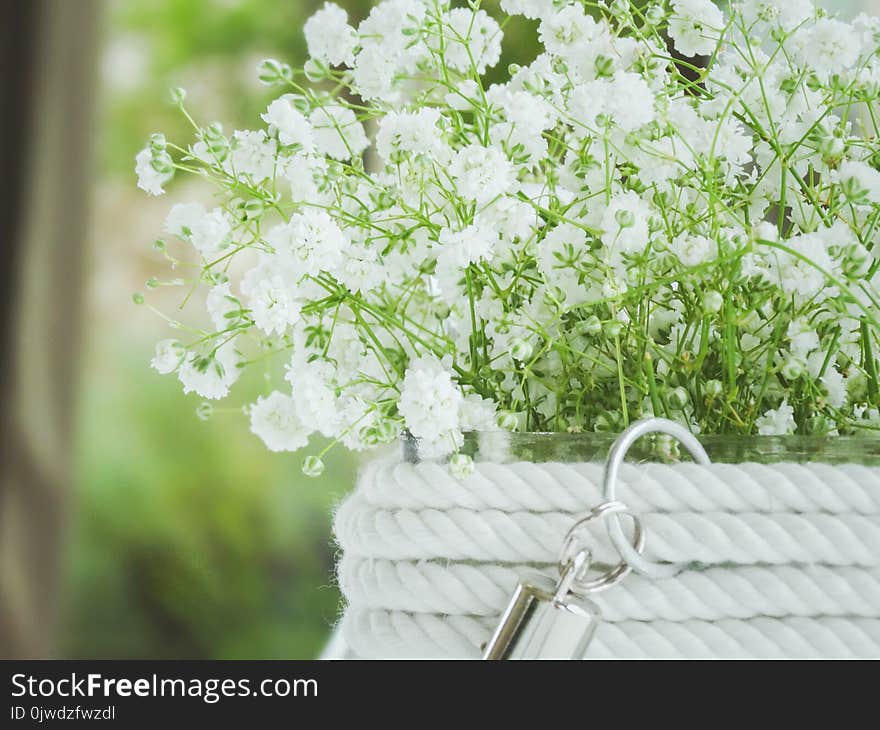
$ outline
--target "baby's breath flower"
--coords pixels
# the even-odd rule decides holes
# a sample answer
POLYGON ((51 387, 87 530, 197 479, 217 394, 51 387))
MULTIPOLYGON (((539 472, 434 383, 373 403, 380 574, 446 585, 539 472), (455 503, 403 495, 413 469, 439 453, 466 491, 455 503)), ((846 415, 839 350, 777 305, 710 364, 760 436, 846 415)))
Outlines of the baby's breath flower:
POLYGON ((270 130, 276 132, 280 143, 286 146, 295 145, 304 152, 309 153, 313 152, 315 144, 312 126, 302 113, 293 104, 293 95, 287 94, 271 102, 266 112, 262 115, 262 119, 269 125, 270 130))
POLYGON ((159 374, 167 374, 175 371, 183 361, 186 354, 185 348, 178 340, 172 339, 166 339, 157 343, 155 349, 155 354, 150 364, 159 374))
POLYGON ((347 12, 336 4, 328 2, 308 19, 303 28, 310 57, 334 66, 343 64, 349 66, 353 64, 354 52, 357 42, 357 35, 354 29, 349 25, 347 12))
POLYGON ((669 32, 676 50, 685 56, 709 55, 715 49, 724 20, 721 10, 710 0, 673 0, 672 5, 673 14, 669 22, 669 32))
POLYGON ((757 421, 757 427, 759 435, 781 435, 790 434, 794 432, 796 425, 793 416, 794 410, 785 399, 778 408, 767 410, 757 421))
POLYGON ((436 358, 424 356, 411 363, 403 380, 398 408, 408 429, 415 437, 425 439, 431 442, 439 441, 443 435, 457 430, 459 426, 459 406, 462 400, 462 394, 456 386, 448 369, 436 358))
POLYGON ((185 393, 195 392, 202 397, 213 400, 224 398, 228 393, 231 386, 239 377, 241 371, 238 367, 239 357, 232 342, 227 342, 214 351, 205 353, 198 352, 188 353, 177 371, 185 393))
MULTIPOLYGON (((268 392, 249 408, 252 430, 273 450, 298 450, 314 432, 354 450, 376 448, 409 431, 422 458, 449 457, 452 471, 464 476, 474 465, 461 451, 467 430, 481 432, 479 458, 507 458, 507 431, 617 431, 636 418, 667 412, 705 434, 836 433, 876 425, 880 340, 880 142, 863 110, 880 100, 879 21, 862 16, 849 24, 813 7, 811 0, 742 0, 723 9, 709 0, 599 3, 595 13, 567 0, 502 0, 502 10, 535 20, 542 51, 533 61, 484 78, 500 59, 503 24, 492 10, 422 0, 381 0, 355 29, 340 6, 327 2, 304 26, 310 58, 302 70, 272 59, 260 63, 259 79, 281 89, 254 126, 227 134, 219 123, 199 124, 195 139, 173 144, 156 133, 135 159, 139 187, 158 196, 177 169, 195 171, 221 192, 212 208, 189 201, 170 207, 160 251, 177 266, 175 239, 193 246, 200 256, 194 277, 174 276, 208 312, 193 329, 173 319, 179 339, 160 341, 151 364, 159 373, 176 373, 185 390, 210 400, 226 397, 243 369, 259 363, 268 392), (692 69, 694 55, 709 58, 695 85, 692 69), (290 391, 277 390, 284 363, 290 391)), ((306 458, 304 472, 320 474, 321 458, 306 458)))
POLYGON ((259 398, 250 408, 250 418, 251 430, 262 439, 268 449, 272 451, 294 451, 307 444, 310 428, 301 422, 296 412, 294 398, 274 390, 269 396, 259 398))
POLYGON ((145 148, 136 155, 136 173, 138 180, 138 187, 151 195, 156 196, 164 194, 164 185, 173 177, 173 167, 170 166, 166 153, 160 153, 158 157, 150 148, 145 148))

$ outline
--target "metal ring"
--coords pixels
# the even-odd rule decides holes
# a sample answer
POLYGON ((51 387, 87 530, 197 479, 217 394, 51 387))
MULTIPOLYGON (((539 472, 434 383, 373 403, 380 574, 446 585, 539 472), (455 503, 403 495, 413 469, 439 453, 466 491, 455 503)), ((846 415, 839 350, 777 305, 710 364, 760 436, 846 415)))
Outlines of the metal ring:
MULTIPOLYGON (((639 555, 644 551, 645 535, 641 520, 624 503, 617 501, 608 501, 597 506, 573 525, 566 534, 559 555, 558 566, 561 576, 571 567, 574 556, 584 549, 575 543, 577 534, 582 527, 590 522, 603 518, 607 515, 626 515, 633 521, 632 547, 639 555)), ((572 582, 572 587, 576 592, 585 593, 601 591, 617 583, 630 573, 632 568, 626 559, 622 559, 619 563, 597 577, 589 580, 580 576, 575 576, 572 582)))

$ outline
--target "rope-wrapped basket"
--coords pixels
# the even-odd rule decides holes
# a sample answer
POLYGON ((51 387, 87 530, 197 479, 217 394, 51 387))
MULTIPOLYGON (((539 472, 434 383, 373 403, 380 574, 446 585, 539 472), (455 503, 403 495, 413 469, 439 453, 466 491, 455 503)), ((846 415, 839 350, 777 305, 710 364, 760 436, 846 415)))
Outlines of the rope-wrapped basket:
MULTIPOLYGON (((604 616, 586 657, 880 657, 880 467, 849 464, 747 462, 739 464, 625 464, 620 472, 618 495, 643 520, 648 537, 647 554, 655 560, 687 564, 677 576, 660 580, 634 575, 593 598, 604 616)), ((365 658, 478 658, 523 571, 539 571, 555 578, 560 539, 578 518, 602 502, 602 463, 478 462, 472 475, 456 479, 444 464, 382 457, 364 467, 354 492, 336 511, 335 532, 342 554, 337 573, 346 606, 340 629, 351 654, 365 658)), ((618 560, 600 525, 594 526, 594 561, 611 564, 618 560)))

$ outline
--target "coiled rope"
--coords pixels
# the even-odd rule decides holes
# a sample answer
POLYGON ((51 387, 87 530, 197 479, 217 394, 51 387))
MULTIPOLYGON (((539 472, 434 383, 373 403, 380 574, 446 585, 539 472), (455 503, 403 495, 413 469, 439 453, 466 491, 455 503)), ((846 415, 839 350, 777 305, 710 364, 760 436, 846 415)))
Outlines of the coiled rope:
MULTIPOLYGON (((880 656, 880 468, 854 465, 800 464, 685 464, 622 465, 616 495, 641 517, 649 536, 646 559, 690 566, 672 578, 652 579, 634 575, 594 598, 605 618, 587 655, 591 657, 815 657, 880 656)), ((337 509, 335 531, 342 553, 338 580, 347 603, 341 630, 350 649, 361 657, 478 657, 520 575, 531 568, 553 576, 562 535, 588 510, 603 501, 603 464, 477 463, 475 474, 459 481, 442 464, 376 460, 362 472, 356 491, 337 509)), ((599 524, 592 531, 596 562, 615 563, 618 558, 599 524)))

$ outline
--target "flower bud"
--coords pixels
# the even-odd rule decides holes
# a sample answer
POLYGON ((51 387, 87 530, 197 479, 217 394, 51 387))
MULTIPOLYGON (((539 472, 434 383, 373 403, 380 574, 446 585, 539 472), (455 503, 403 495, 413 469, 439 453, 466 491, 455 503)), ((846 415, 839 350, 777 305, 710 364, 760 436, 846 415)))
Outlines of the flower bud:
POLYGON ((724 303, 722 295, 718 292, 714 290, 710 290, 703 295, 703 309, 708 313, 716 313, 720 311, 724 303))
POLYGON ((804 366, 798 359, 790 358, 781 366, 781 374, 788 380, 795 380, 801 377, 804 372, 804 366))
POLYGON ((496 419, 496 423, 501 430, 512 432, 518 428, 518 419, 515 413, 507 411, 498 413, 496 419))
POLYGON ((290 66, 274 59, 265 59, 257 66, 258 78, 262 84, 273 85, 283 83, 292 80, 292 70, 290 66))
POLYGON ((830 136, 823 139, 819 146, 818 150, 821 155, 823 160, 827 165, 838 161, 843 158, 845 151, 845 144, 843 140, 835 136, 830 136))
POLYGON ((630 4, 629 0, 613 0, 609 8, 612 15, 619 17, 627 15, 630 9, 630 4))
POLYGON ((581 334, 591 336, 596 336, 602 331, 602 323, 596 315, 592 315, 586 319, 580 322, 577 326, 577 331, 581 334))
POLYGON ((613 339, 619 337, 622 330, 622 324, 618 321, 612 320, 605 323, 603 328, 606 336, 613 339))
POLYGON ((206 421, 213 415, 214 409, 213 405, 209 401, 204 401, 200 403, 196 410, 196 414, 199 419, 203 421, 206 421))
POLYGON ((595 62, 596 77, 598 78, 609 77, 613 75, 613 60, 609 57, 601 54, 596 57, 595 62))
POLYGON ((243 212, 248 220, 253 220, 259 218, 263 215, 265 208, 263 201, 256 198, 247 201, 243 207, 243 212))
POLYGON ((680 410, 686 406, 689 400, 687 391, 682 387, 676 387, 668 394, 667 399, 670 407, 680 410))
POLYGON ((183 105, 187 95, 187 93, 185 89, 181 87, 176 87, 170 90, 170 96, 172 104, 179 106, 183 105))
POLYGON ((303 70, 308 81, 315 83, 319 83, 328 77, 330 70, 328 66, 321 61, 313 58, 308 60, 304 65, 303 70))
POLYGON ((167 143, 165 135, 160 133, 155 133, 150 136, 148 144, 150 150, 154 155, 165 152, 166 150, 167 143))
POLYGON ((172 174, 174 171, 174 161, 166 151, 154 152, 151 162, 152 169, 161 174, 172 174))
POLYGON ((622 209, 615 213, 615 219, 621 229, 632 227, 635 223, 635 216, 630 210, 622 209))
POLYGON ((862 187, 857 179, 853 177, 844 180, 841 184, 841 190, 848 202, 858 203, 866 197, 866 190, 862 187))
POLYGON ((201 134, 202 140, 208 150, 217 160, 222 161, 226 158, 230 145, 229 141, 224 134, 222 126, 219 122, 213 122, 204 129, 201 134))
POLYGON ((396 439, 400 433, 400 427, 395 421, 387 420, 381 420, 375 427, 378 440, 381 443, 388 443, 396 439))
POLYGON ((659 4, 655 4, 650 6, 646 11, 644 16, 647 24, 656 26, 664 20, 665 14, 663 6, 659 4))
POLYGON ((450 458, 449 465, 449 469, 451 474, 458 479, 462 479, 470 475, 474 472, 474 464, 472 458, 466 454, 456 453, 450 458))
POLYGON ((720 397, 722 395, 723 389, 722 383, 716 379, 709 379, 704 386, 704 392, 708 398, 713 399, 720 397))
POLYGON ((533 352, 532 344, 526 340, 521 338, 514 338, 510 343, 510 352, 512 357, 516 360, 521 362, 529 359, 533 352))
POLYGON ((315 455, 309 455, 303 460, 302 467, 302 473, 307 476, 312 477, 319 477, 324 471, 325 465, 321 458, 315 455))

